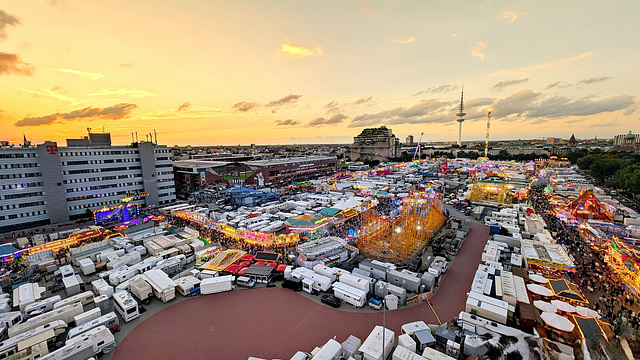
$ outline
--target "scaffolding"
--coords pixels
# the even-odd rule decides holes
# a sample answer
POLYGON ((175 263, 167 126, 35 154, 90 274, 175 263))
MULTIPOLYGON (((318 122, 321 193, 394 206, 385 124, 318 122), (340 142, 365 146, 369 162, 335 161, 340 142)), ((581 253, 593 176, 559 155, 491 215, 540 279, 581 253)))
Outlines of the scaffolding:
POLYGON ((385 261, 406 261, 417 256, 433 236, 446 222, 446 215, 439 195, 432 191, 425 192, 413 192, 403 199, 401 206, 393 211, 389 216, 382 216, 375 208, 371 208, 361 214, 361 222, 360 235, 356 245, 365 256, 385 261))

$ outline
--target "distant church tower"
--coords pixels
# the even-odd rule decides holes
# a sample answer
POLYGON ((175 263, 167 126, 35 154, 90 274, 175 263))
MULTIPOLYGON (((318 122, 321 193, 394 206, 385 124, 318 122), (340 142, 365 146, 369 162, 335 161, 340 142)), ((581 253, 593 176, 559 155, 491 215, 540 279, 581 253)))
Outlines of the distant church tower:
POLYGON ((571 147, 575 147, 577 142, 576 141, 574 134, 572 132, 572 135, 569 140, 568 143, 569 146, 571 147))

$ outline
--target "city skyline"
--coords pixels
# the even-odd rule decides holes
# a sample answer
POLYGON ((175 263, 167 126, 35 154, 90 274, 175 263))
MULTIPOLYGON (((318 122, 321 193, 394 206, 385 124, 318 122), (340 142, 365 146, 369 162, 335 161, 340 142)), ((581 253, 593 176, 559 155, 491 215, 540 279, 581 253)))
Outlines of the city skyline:
POLYGON ((348 143, 366 127, 388 126, 402 142, 407 135, 424 132, 423 141, 455 141, 457 133, 456 111, 464 84, 466 120, 462 132, 462 142, 484 139, 487 108, 492 108, 491 140, 526 139, 549 137, 606 138, 636 130, 640 112, 637 101, 638 76, 632 64, 640 50, 632 46, 640 31, 632 24, 640 4, 630 1, 579 4, 546 2, 486 2, 452 6, 444 3, 359 1, 350 3, 234 2, 111 1, 107 3, 66 0, 27 2, 11 0, 0 6, 0 93, 4 100, 0 111, 1 139, 21 143, 24 133, 31 142, 60 141, 86 133, 86 127, 113 133, 114 143, 129 143, 133 131, 139 135, 157 130, 159 143, 174 145, 348 143))

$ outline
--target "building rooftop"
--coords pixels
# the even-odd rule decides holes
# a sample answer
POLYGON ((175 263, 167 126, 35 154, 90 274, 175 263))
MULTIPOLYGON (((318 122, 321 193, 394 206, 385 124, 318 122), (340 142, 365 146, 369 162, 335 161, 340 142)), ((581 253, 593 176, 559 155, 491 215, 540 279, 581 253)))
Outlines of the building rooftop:
POLYGON ((282 158, 261 160, 249 161, 243 163, 250 166, 255 166, 262 167, 282 165, 289 164, 310 162, 315 161, 333 160, 337 159, 333 156, 308 156, 304 157, 282 158))

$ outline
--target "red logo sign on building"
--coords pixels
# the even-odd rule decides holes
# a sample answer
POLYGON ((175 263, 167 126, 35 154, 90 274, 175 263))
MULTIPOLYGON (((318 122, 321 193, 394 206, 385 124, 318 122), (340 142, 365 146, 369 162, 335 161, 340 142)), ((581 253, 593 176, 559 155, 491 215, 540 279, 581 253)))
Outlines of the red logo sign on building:
POLYGON ((57 147, 57 145, 48 145, 47 144, 46 149, 49 154, 56 154, 58 150, 57 147))

